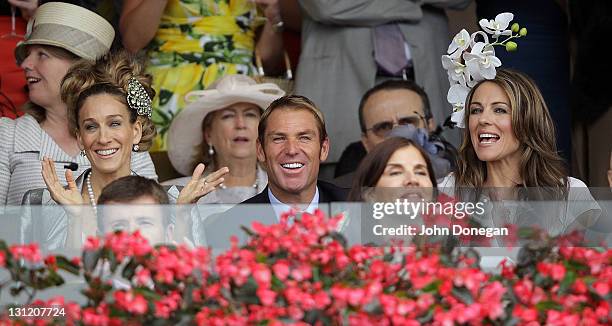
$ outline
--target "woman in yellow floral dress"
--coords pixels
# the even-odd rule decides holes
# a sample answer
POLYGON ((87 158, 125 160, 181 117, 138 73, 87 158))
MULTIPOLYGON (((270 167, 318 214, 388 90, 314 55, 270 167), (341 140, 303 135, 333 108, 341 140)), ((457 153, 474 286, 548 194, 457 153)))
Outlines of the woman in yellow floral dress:
POLYGON ((226 74, 254 74, 253 55, 255 48, 261 57, 265 68, 273 67, 281 60, 283 51, 282 36, 279 32, 282 22, 277 0, 124 0, 120 21, 120 30, 124 47, 133 53, 146 48, 149 64, 149 71, 154 77, 153 85, 157 94, 154 106, 153 119, 158 129, 158 136, 151 150, 165 150, 165 134, 173 118, 184 105, 184 95, 193 90, 205 89, 216 80, 226 74), (256 41, 256 32, 260 33, 256 41))

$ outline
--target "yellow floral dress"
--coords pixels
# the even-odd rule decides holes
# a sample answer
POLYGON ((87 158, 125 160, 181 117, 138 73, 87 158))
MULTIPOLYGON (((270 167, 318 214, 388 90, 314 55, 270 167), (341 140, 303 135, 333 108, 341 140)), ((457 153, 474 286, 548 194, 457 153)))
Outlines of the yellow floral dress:
POLYGON ((166 150, 165 139, 166 133, 174 116, 184 107, 184 95, 193 90, 205 89, 216 80, 225 74, 254 74, 252 59, 254 47, 255 30, 263 21, 258 15, 255 5, 250 0, 169 0, 156 35, 147 48, 149 63, 148 71, 154 76, 153 85, 157 95, 154 102, 153 120, 157 126, 158 132, 152 151, 166 150))

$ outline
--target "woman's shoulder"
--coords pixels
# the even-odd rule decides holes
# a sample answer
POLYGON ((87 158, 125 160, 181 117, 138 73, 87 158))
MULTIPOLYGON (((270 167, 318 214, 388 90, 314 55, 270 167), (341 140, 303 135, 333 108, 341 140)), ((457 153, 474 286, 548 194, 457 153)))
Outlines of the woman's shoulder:
POLYGON ((572 177, 568 177, 568 187, 571 188, 586 188, 587 186, 583 181, 577 178, 572 177))
POLYGON ((5 140, 14 138, 14 134, 16 125, 16 120, 5 117, 1 117, 3 118, 0 118, 0 134, 4 144, 7 141, 5 140))

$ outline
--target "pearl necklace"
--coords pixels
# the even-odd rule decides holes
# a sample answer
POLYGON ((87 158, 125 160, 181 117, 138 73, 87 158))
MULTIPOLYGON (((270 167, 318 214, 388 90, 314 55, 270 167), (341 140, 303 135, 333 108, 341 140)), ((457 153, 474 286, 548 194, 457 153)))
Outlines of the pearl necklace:
POLYGON ((91 176, 92 172, 90 170, 90 172, 87 176, 86 180, 86 184, 89 198, 94 211, 95 212, 97 216, 97 206, 93 189, 91 182, 91 176))
MULTIPOLYGON (((97 206, 95 197, 93 189, 91 182, 91 179, 92 171, 90 171, 86 179, 86 183, 88 195, 93 209, 97 216, 97 206)), ((134 175, 136 174, 132 172, 130 175, 134 175)))

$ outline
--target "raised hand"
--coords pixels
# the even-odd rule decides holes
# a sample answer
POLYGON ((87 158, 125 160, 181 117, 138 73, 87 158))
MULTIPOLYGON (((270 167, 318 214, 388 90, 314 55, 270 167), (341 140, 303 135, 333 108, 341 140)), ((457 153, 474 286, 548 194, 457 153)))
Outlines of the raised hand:
POLYGON ((263 12, 269 23, 279 28, 282 27, 283 22, 282 21, 280 9, 279 2, 278 0, 252 0, 255 4, 261 6, 263 12))
POLYGON ((212 191, 224 181, 223 176, 229 172, 229 168, 224 167, 212 173, 206 177, 201 177, 205 169, 205 165, 201 163, 193 170, 192 178, 181 191, 177 200, 177 204, 192 204, 197 202, 202 197, 212 191))
POLYGON ((45 157, 42 162, 42 175, 53 200, 59 204, 64 205, 83 205, 84 203, 81 192, 77 187, 71 170, 67 169, 65 173, 67 183, 67 187, 64 187, 57 176, 54 162, 49 158, 45 157))
POLYGON ((22 16, 25 20, 29 20, 29 18, 33 16, 38 6, 39 1, 37 0, 8 0, 9 3, 14 6, 20 9, 21 11, 22 16))

